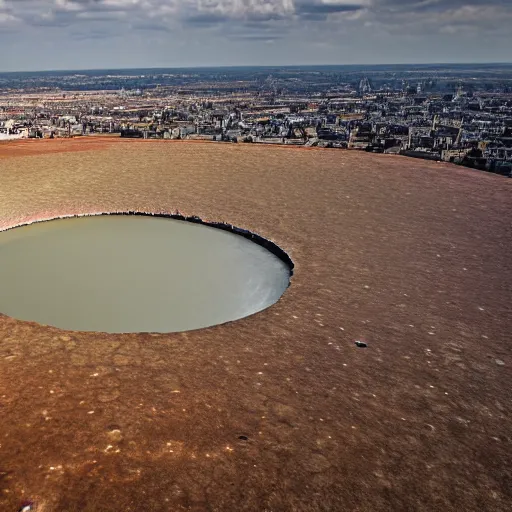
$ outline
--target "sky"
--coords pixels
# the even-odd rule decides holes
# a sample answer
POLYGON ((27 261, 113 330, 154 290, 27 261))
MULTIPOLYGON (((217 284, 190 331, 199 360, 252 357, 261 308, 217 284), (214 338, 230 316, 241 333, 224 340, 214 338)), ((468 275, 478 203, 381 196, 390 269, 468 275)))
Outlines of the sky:
POLYGON ((507 62, 512 61, 512 0, 0 0, 0 71, 119 68, 254 65, 344 64, 507 62))

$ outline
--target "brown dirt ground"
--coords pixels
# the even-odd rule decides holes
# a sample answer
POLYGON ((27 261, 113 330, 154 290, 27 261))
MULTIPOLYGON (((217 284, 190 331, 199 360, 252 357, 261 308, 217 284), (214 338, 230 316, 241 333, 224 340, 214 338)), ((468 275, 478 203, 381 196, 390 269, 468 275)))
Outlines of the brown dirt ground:
POLYGON ((512 180, 447 165, 396 157, 332 150, 304 150, 258 146, 80 139, 0 144, 0 229, 57 215, 130 210, 161 212, 179 211, 211 220, 226 221, 272 239, 288 252, 297 266, 291 287, 275 306, 241 321, 183 334, 112 335, 69 332, 0 316, 0 511, 16 511, 25 500, 36 502, 38 512, 89 511, 483 511, 509 511, 512 497, 511 349, 512 313, 512 180), (354 347, 357 339, 368 341, 368 349, 354 347))

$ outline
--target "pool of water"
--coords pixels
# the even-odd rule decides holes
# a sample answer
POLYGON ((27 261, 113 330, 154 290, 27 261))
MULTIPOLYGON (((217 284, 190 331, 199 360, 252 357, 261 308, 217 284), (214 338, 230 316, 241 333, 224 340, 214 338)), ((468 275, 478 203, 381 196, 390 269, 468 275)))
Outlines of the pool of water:
POLYGON ((242 318, 267 308, 278 300, 290 284, 290 268, 286 263, 265 248, 239 235, 211 227, 173 219, 138 216, 113 215, 55 220, 21 227, 0 233, 0 312, 18 319, 33 321, 69 330, 111 332, 176 332, 202 328, 242 318))

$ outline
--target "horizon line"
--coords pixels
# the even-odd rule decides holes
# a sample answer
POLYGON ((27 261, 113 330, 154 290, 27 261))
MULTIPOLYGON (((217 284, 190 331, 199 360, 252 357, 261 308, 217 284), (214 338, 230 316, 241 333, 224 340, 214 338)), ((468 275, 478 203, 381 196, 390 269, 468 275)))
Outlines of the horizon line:
POLYGON ((448 66, 452 65, 456 66, 465 65, 499 65, 512 66, 512 61, 506 62, 497 62, 487 61, 483 62, 463 61, 461 62, 421 62, 391 63, 343 64, 339 63, 335 64, 330 63, 308 64, 274 64, 268 65, 262 64, 252 65, 248 64, 240 65, 202 65, 180 66, 164 66, 142 67, 118 67, 84 68, 50 69, 43 69, 7 71, 0 71, 0 75, 23 73, 73 72, 82 71, 115 71, 138 70, 146 70, 195 69, 199 70, 204 69, 220 69, 275 68, 305 68, 328 67, 372 67, 401 66, 448 66))

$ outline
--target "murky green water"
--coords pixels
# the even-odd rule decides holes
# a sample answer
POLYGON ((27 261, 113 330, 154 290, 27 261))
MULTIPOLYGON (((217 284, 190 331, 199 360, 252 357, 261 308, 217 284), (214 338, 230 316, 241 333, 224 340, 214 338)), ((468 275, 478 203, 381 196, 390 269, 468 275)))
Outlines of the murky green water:
POLYGON ((0 312, 18 319, 28 320, 72 330, 112 332, 173 332, 201 328, 242 318, 266 308, 277 301, 289 285, 290 271, 286 264, 266 249, 238 235, 198 224, 161 218, 130 216, 100 216, 58 220, 21 227, 0 234, 0 312))

